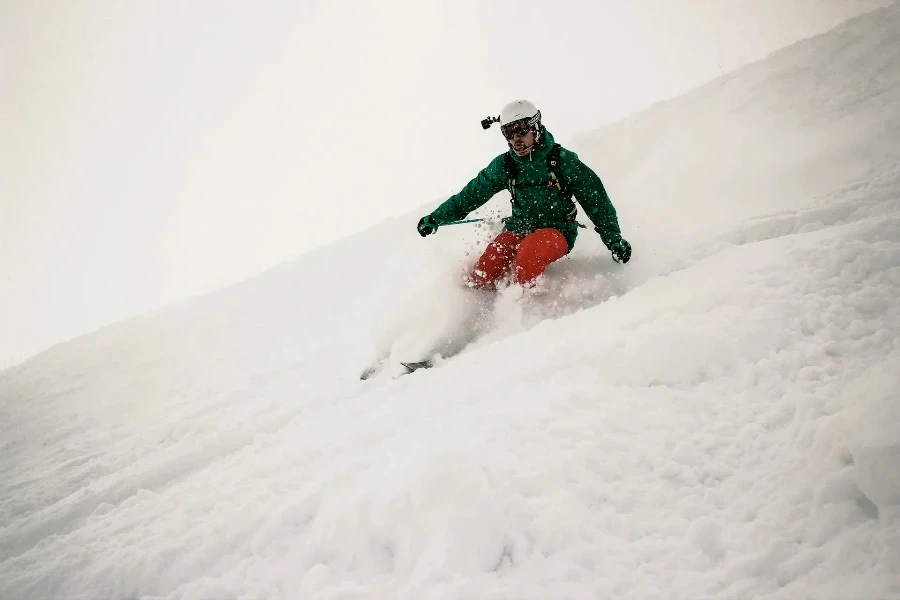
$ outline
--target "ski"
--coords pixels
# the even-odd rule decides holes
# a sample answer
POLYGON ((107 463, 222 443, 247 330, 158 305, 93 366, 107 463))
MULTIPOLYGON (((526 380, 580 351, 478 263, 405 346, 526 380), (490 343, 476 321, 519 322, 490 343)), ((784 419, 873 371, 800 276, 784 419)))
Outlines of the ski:
POLYGON ((409 370, 410 373, 414 372, 419 369, 425 369, 432 368, 435 364, 429 360, 424 361, 416 362, 401 362, 400 364, 409 370))
MULTIPOLYGON (((408 374, 420 369, 426 369, 434 367, 434 362, 430 360, 423 360, 425 361, 411 362, 404 362, 398 363, 406 369, 406 372, 401 374, 402 375, 408 374)), ((383 361, 366 368, 360 375, 360 380, 368 380, 380 374, 385 369, 385 364, 383 361)))

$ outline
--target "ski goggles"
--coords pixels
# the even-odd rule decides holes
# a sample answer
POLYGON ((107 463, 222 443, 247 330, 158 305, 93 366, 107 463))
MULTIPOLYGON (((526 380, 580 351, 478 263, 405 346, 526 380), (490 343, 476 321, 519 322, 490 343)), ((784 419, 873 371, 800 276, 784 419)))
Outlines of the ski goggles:
POLYGON ((507 140, 512 140, 516 134, 522 136, 527 135, 527 133, 532 130, 528 119, 521 120, 510 123, 501 127, 501 132, 507 140))

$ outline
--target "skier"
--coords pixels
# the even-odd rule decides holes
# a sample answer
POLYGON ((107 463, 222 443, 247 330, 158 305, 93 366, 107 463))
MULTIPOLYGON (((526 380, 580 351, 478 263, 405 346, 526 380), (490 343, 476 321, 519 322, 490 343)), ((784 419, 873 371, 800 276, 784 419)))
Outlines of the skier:
MULTIPOLYGON (((550 264, 568 254, 574 245, 578 230, 577 211, 572 195, 578 200, 616 262, 628 263, 632 252, 631 245, 622 238, 615 210, 599 177, 572 152, 555 143, 552 134, 541 124, 541 112, 528 100, 519 100, 507 104, 500 113, 499 123, 510 150, 498 156, 457 194, 442 203, 436 210, 420 219, 416 228, 422 237, 435 233, 439 227, 462 219, 504 189, 509 189, 512 202, 512 216, 505 220, 504 230, 489 244, 466 280, 468 287, 495 291, 499 281, 512 273, 514 282, 529 288, 550 264)), ((490 118, 481 123, 486 129, 497 118, 490 118)))

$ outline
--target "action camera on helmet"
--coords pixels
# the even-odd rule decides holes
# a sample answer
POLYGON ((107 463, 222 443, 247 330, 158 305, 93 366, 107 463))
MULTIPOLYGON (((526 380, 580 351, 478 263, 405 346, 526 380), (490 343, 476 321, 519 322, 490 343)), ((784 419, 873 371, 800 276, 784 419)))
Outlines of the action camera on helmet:
POLYGON ((499 117, 493 117, 489 116, 481 121, 481 125, 483 129, 487 130, 491 127, 493 123, 496 123, 500 121, 499 117))

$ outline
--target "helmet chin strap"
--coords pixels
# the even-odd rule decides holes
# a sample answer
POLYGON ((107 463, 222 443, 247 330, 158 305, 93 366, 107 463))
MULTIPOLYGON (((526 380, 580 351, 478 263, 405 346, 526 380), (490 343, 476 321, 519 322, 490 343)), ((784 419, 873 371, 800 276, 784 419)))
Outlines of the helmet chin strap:
POLYGON ((523 157, 531 154, 536 144, 533 144, 521 152, 515 149, 515 147, 511 144, 509 144, 510 147, 517 156, 523 157))

